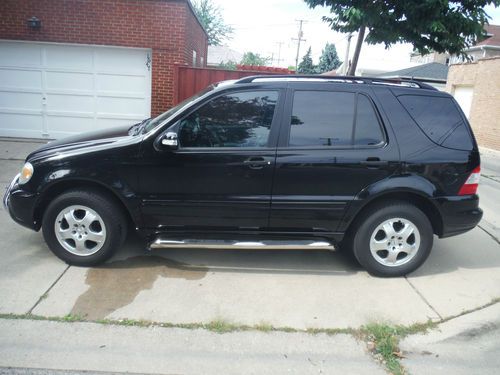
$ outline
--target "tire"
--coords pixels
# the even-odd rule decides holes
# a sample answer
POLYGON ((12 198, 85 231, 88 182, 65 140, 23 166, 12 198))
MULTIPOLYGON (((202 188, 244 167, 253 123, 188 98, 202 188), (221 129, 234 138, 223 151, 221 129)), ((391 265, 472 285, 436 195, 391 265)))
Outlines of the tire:
POLYGON ((433 229, 427 216, 416 206, 403 202, 389 202, 382 205, 378 205, 370 209, 362 218, 351 234, 351 241, 353 253, 360 264, 372 275, 383 277, 394 277, 403 276, 415 270, 425 262, 431 251, 433 243, 433 229))
POLYGON ((70 265, 87 267, 97 265, 110 258, 113 254, 124 242, 127 232, 127 223, 123 210, 114 202, 113 198, 99 192, 91 190, 72 190, 59 195, 49 204, 44 213, 42 221, 42 229, 44 238, 49 248, 56 256, 70 265))

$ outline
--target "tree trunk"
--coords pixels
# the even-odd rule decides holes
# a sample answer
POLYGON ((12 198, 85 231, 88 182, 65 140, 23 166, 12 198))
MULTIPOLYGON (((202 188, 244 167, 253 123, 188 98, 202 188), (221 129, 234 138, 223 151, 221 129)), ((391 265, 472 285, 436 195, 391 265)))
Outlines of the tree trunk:
POLYGON ((366 27, 362 26, 359 30, 358 36, 354 53, 352 60, 352 62, 347 75, 350 76, 354 76, 356 71, 358 61, 363 41, 364 41, 365 31, 366 27))

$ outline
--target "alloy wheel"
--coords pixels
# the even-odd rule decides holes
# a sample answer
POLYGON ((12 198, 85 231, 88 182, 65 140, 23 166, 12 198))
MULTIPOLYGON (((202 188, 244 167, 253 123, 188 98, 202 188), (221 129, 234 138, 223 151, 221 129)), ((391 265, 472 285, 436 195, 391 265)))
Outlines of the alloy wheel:
POLYGON ((61 246, 72 254, 80 256, 89 256, 94 254, 102 248, 106 239, 106 228, 103 220, 97 212, 88 207, 79 205, 72 205, 60 211, 55 221, 54 228, 56 237, 61 246))

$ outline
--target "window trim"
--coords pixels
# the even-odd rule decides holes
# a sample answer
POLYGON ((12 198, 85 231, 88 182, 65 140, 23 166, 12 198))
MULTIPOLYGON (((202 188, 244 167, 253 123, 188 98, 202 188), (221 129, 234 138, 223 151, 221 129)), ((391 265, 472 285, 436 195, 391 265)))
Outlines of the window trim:
POLYGON ((322 88, 321 89, 289 88, 287 95, 287 101, 283 117, 283 120, 286 131, 280 134, 280 140, 278 150, 348 150, 371 149, 376 149, 386 147, 388 144, 388 135, 383 121, 378 109, 370 95, 366 92, 357 90, 346 90, 342 89, 330 90, 322 88), (293 102, 296 91, 319 92, 346 93, 350 93, 355 95, 353 127, 351 138, 351 144, 347 145, 329 146, 306 145, 300 146, 290 146, 289 142, 291 134, 291 120, 293 113, 293 102), (358 96, 362 95, 366 97, 375 113, 382 136, 382 141, 375 145, 356 145, 354 137, 357 120, 357 114, 358 96))
POLYGON ((244 150, 255 151, 263 151, 276 148, 277 139, 279 134, 279 130, 280 126, 279 121, 281 117, 277 113, 282 113, 283 99, 285 95, 283 95, 283 88, 240 88, 232 90, 225 90, 207 98, 201 103, 182 115, 182 117, 177 120, 173 126, 169 127, 166 131, 170 130, 175 127, 177 132, 180 131, 180 122, 184 120, 200 108, 207 104, 211 101, 225 95, 229 95, 241 93, 256 92, 267 92, 272 91, 277 92, 278 97, 274 112, 267 143, 267 146, 251 147, 182 147, 179 141, 179 146, 177 152, 185 152, 201 151, 205 152, 210 151, 215 151, 219 152, 224 151, 240 151, 244 150))

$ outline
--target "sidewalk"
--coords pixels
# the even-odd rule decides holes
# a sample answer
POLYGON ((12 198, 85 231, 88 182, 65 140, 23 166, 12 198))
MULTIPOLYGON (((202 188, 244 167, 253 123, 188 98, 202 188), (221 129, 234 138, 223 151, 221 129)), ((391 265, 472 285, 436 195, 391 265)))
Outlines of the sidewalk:
POLYGON ((420 334, 406 338, 400 345, 405 357, 402 362, 411 374, 439 374, 470 375, 474 374, 483 375, 495 375, 499 373, 500 365, 500 303, 473 313, 451 320, 440 325, 438 330, 432 331, 424 335, 420 334))
POLYGON ((45 368, 52 369, 128 372, 159 374, 263 374, 364 374, 368 375, 387 374, 384 370, 374 362, 366 351, 364 343, 356 341, 352 336, 342 334, 330 336, 324 334, 241 332, 220 334, 207 331, 156 327, 150 328, 111 326, 88 323, 66 323, 42 321, 0 319, 0 366, 45 368))

